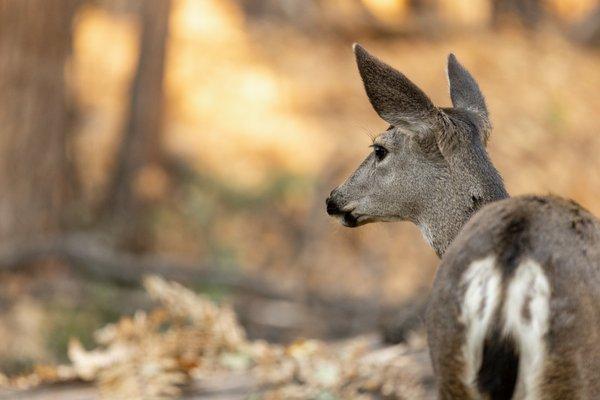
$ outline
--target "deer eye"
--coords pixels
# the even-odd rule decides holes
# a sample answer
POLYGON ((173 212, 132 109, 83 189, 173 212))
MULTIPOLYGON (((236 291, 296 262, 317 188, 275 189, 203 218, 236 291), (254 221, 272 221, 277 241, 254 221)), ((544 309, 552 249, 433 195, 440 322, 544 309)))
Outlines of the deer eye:
POLYGON ((384 146, 377 145, 373 145, 373 151, 378 161, 382 161, 386 156, 388 154, 388 150, 383 147, 384 146))

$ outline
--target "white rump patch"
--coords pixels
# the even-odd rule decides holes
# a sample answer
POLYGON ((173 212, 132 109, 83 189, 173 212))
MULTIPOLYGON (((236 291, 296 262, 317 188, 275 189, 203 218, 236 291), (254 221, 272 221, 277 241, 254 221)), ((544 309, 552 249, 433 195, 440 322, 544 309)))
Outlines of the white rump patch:
POLYGON ((504 333, 513 337, 517 344, 520 356, 519 367, 519 374, 514 398, 538 398, 539 385, 543 371, 544 361, 546 350, 544 337, 548 330, 549 318, 550 284, 541 266, 533 260, 526 260, 518 266, 510 282, 506 292, 506 297, 503 311, 504 321, 504 333))
POLYGON ((465 290, 462 305, 460 320, 466 327, 466 339, 462 349, 465 363, 464 384, 471 390, 473 398, 478 398, 477 383, 477 375, 481 366, 485 338, 497 317, 502 334, 513 338, 519 353, 519 371, 513 399, 534 399, 538 397, 546 352, 544 337, 548 330, 549 318, 550 284, 541 266, 533 260, 526 260, 519 265, 506 284, 506 291, 502 290, 503 274, 492 255, 471 264, 462 275, 462 285, 465 290))
POLYGON ((482 361, 483 344, 500 298, 501 280, 501 272, 496 268, 494 256, 489 257, 473 262, 462 276, 462 282, 466 289, 464 296, 460 319, 467 329, 466 336, 466 341, 463 345, 463 354, 465 362, 465 368, 464 383, 476 394, 476 378, 482 361))

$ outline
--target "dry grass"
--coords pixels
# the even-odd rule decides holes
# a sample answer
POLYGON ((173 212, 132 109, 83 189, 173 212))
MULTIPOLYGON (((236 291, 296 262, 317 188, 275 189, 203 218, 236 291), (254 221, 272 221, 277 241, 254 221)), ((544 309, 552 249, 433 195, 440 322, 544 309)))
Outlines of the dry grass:
MULTIPOLYGON (((287 346, 274 345, 261 341, 248 341, 231 308, 218 305, 176 283, 164 281, 156 276, 145 279, 145 289, 158 302, 158 306, 148 313, 141 311, 114 324, 107 325, 95 333, 97 348, 88 351, 74 338, 69 347, 70 364, 59 366, 38 366, 34 374, 10 378, 0 375, 0 386, 9 389, 31 389, 41 384, 64 383, 79 380, 94 382, 102 398, 110 399, 148 400, 179 398, 185 385, 197 381, 201 389, 204 383, 219 375, 230 374, 234 380, 244 373, 248 384, 241 388, 247 397, 261 399, 299 399, 320 398, 365 400, 378 398, 419 400, 424 397, 419 366, 407 353, 408 347, 400 345, 381 349, 374 348, 372 339, 362 337, 334 345, 315 340, 299 340, 287 346)), ((418 341, 413 344, 413 349, 423 349, 424 342, 418 341)))

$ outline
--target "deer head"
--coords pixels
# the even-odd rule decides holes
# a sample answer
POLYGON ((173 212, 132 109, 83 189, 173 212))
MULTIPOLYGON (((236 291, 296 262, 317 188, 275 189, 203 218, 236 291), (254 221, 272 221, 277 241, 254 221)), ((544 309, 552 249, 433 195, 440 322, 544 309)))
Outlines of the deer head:
POLYGON ((338 217, 343 225, 350 227, 381 221, 411 221, 417 225, 440 256, 465 222, 481 205, 507 196, 500 177, 490 162, 485 148, 491 128, 485 101, 477 83, 467 70, 459 64, 455 56, 450 53, 447 71, 453 108, 435 107, 426 94, 401 73, 370 54, 359 44, 353 46, 359 72, 371 104, 380 117, 391 126, 377 137, 371 146, 373 150, 345 182, 332 191, 326 202, 328 214, 338 217))

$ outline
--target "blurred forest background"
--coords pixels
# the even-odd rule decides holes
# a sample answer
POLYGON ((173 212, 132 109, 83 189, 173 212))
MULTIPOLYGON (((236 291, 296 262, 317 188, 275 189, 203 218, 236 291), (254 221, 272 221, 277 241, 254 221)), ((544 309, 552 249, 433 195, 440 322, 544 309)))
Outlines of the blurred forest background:
POLYGON ((592 0, 0 0, 0 371, 8 376, 30 372, 36 365, 66 363, 70 337, 78 337, 86 347, 93 345, 93 331, 137 310, 148 310, 152 301, 140 285, 146 274, 157 274, 182 283, 216 301, 232 304, 248 337, 286 344, 302 336, 331 340, 379 330, 393 323, 400 305, 427 292, 438 260, 411 224, 377 224, 349 231, 324 213, 324 198, 363 160, 372 136, 386 127, 370 107, 355 68, 351 45, 355 40, 411 78, 440 105, 449 105, 444 63, 450 51, 476 76, 487 98, 495 126, 488 149, 511 194, 550 192, 573 198, 600 216, 600 6, 592 0))

